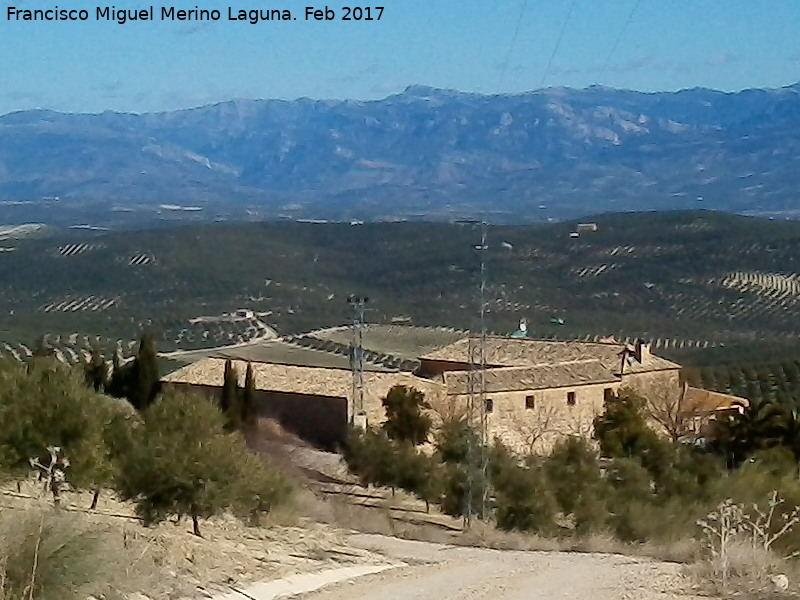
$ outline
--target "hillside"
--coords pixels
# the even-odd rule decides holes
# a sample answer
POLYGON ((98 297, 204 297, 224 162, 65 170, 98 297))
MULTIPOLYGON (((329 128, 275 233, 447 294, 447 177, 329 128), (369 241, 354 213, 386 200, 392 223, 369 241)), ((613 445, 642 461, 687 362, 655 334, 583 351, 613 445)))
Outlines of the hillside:
POLYGON ((3 221, 122 226, 157 220, 220 220, 277 217, 343 219, 423 218, 444 220, 483 213, 497 223, 535 222, 607 211, 703 208, 758 214, 797 215, 799 141, 793 133, 800 124, 800 86, 726 93, 701 88, 671 93, 644 93, 594 86, 583 90, 552 88, 514 95, 489 96, 416 86, 378 101, 276 100, 239 100, 187 110, 153 114, 66 114, 39 110, 0 115, 0 198, 3 221))
MULTIPOLYGON (((4 351, 24 355, 41 333, 78 347, 78 335, 101 336, 100 345, 117 339, 134 341, 142 327, 149 326, 163 333, 162 350, 187 349, 234 343, 260 336, 291 333, 342 324, 350 318, 347 294, 356 293, 370 296, 366 320, 377 324, 408 318, 416 325, 475 326, 479 233, 474 225, 383 223, 354 226, 339 224, 261 223, 255 224, 193 226, 122 233, 71 233, 6 241, 0 257, 0 339, 10 345, 4 351), (250 310, 237 317, 221 317, 238 309, 250 310)), ((771 221, 697 211, 597 216, 598 231, 570 237, 577 224, 489 227, 487 325, 491 331, 510 333, 524 316, 534 337, 641 336, 652 339, 659 353, 685 355, 714 348, 734 358, 743 352, 759 352, 761 360, 773 360, 796 348, 800 327, 800 223, 771 221)))

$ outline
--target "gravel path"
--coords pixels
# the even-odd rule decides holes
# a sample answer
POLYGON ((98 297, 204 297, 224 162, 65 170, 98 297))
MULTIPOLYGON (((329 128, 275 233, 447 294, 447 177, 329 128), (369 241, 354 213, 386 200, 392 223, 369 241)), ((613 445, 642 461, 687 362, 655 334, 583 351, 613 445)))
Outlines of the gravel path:
POLYGON ((301 596, 305 600, 480 600, 544 600, 567 599, 617 600, 696 600, 696 596, 687 591, 688 584, 680 575, 680 565, 615 555, 542 552, 521 552, 459 547, 409 541, 370 535, 354 535, 348 541, 354 546, 374 551, 385 556, 388 563, 400 561, 408 565, 335 585, 301 596))

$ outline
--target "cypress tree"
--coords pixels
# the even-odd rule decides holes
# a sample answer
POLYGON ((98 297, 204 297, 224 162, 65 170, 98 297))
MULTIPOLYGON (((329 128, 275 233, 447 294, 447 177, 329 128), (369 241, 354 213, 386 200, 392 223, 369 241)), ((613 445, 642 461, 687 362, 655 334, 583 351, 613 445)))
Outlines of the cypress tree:
POLYGON ((137 357, 134 362, 131 375, 129 401, 137 410, 141 411, 148 407, 154 400, 160 388, 160 378, 157 361, 157 357, 153 335, 148 331, 141 336, 137 357))
POLYGON ((235 430, 239 428, 241 423, 241 412, 240 391, 238 385, 238 375, 229 358, 225 363, 223 385, 220 400, 220 408, 225 416, 226 422, 226 428, 229 430, 235 430))
POLYGON ((119 398, 127 398, 129 394, 130 378, 132 364, 122 365, 122 359, 119 348, 114 353, 112 359, 112 365, 111 374, 105 391, 110 395, 119 398))
POLYGON ((91 348, 89 360, 84 365, 84 373, 87 384, 96 391, 104 391, 109 385, 107 373, 104 357, 93 348, 91 348))
POLYGON ((248 362, 245 379, 245 386, 241 396, 241 423, 244 428, 248 429, 255 425, 256 419, 255 379, 252 364, 248 362))

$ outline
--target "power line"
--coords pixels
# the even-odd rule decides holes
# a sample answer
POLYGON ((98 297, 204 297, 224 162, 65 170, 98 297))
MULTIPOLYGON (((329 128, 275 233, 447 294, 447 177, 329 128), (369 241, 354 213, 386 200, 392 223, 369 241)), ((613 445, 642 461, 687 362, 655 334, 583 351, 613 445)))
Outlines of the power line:
POLYGON ((551 68, 555 57, 560 47, 567 26, 572 16, 577 0, 572 0, 567 16, 563 23, 556 42, 544 72, 539 86, 543 88, 551 68))
POLYGON ((467 459, 465 513, 465 521, 468 526, 473 516, 483 518, 487 515, 488 491, 488 431, 486 385, 486 372, 487 362, 486 351, 487 265, 486 261, 487 241, 487 224, 485 220, 478 221, 461 221, 462 223, 479 224, 481 244, 473 247, 479 251, 480 266, 478 288, 478 302, 479 306, 477 327, 471 327, 468 343, 468 424, 471 430, 467 435, 467 459), (473 427, 478 428, 478 440, 473 439, 473 427))
POLYGON ((513 51, 515 48, 520 31, 523 18, 527 8, 528 0, 523 0, 523 1, 514 32, 512 36, 511 43, 507 54, 505 60, 502 65, 498 89, 502 85, 510 62, 513 51))
POLYGON ((605 72, 611 59, 618 47, 621 40, 632 22, 633 18, 641 3, 641 0, 636 0, 630 11, 627 19, 615 40, 601 68, 601 72, 605 72))

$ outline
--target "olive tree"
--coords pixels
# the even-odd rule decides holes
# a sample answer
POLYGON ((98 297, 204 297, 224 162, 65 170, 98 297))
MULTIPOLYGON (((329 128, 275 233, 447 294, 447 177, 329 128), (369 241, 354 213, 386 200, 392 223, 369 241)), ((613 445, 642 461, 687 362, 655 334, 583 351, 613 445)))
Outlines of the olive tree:
POLYGON ((64 469, 66 483, 75 488, 94 489, 107 483, 111 475, 108 450, 105 440, 105 430, 114 412, 114 401, 88 388, 82 374, 52 359, 41 358, 23 365, 0 365, 0 458, 6 470, 19 480, 29 475, 32 463, 47 465, 52 462, 52 448, 58 448, 59 459, 68 461, 68 468, 64 469))
POLYGON ((194 534, 200 535, 199 520, 210 517, 227 509, 245 506, 251 514, 265 511, 285 496, 285 488, 280 475, 274 472, 275 484, 271 489, 263 470, 267 467, 254 461, 241 435, 225 431, 225 417, 213 401, 203 396, 180 391, 168 391, 144 411, 144 421, 132 430, 130 448, 122 458, 116 484, 121 498, 135 502, 137 512, 147 525, 172 517, 191 516, 194 534))

